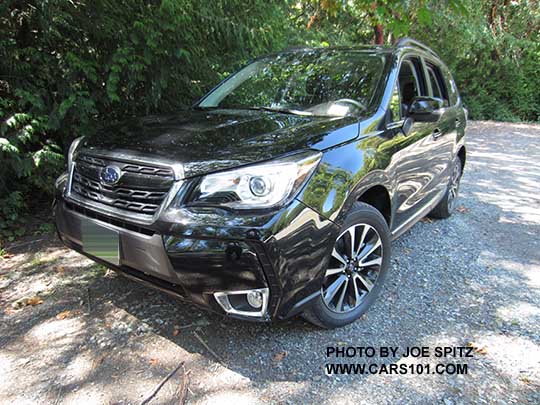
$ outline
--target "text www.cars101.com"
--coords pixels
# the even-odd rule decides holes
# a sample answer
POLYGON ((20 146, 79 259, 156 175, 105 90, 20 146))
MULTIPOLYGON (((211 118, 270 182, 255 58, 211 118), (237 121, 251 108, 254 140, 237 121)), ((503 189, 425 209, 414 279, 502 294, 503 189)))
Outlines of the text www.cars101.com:
POLYGON ((403 364, 349 363, 330 363, 325 365, 327 375, 364 374, 384 374, 390 375, 421 374, 436 374, 459 375, 463 375, 468 373, 468 365, 463 363, 448 363, 426 364, 403 364))

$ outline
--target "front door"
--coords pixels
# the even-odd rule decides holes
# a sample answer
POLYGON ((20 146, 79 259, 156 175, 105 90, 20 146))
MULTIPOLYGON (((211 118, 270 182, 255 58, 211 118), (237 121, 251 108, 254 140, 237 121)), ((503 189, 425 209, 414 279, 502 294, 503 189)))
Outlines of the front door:
MULTIPOLYGON (((442 157, 439 150, 439 138, 447 129, 441 126, 441 122, 414 122, 408 135, 403 135, 402 148, 393 155, 390 169, 394 172, 395 186, 394 203, 396 207, 393 225, 394 231, 414 219, 419 212, 437 196, 440 181, 442 157)), ((426 78, 426 71, 421 57, 407 57, 402 61, 398 77, 398 81, 401 109, 401 118, 406 118, 413 99, 417 96, 431 96, 432 90, 426 78)))

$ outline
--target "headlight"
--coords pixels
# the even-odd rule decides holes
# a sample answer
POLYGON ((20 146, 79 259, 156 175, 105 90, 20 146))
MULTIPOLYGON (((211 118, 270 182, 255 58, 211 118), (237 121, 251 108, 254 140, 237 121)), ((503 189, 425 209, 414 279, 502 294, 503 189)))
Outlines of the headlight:
POLYGON ((321 152, 306 152, 288 157, 242 168, 204 176, 199 183, 189 199, 189 203, 199 205, 222 206, 237 209, 269 208, 284 202, 298 191, 316 167, 322 156, 321 152))

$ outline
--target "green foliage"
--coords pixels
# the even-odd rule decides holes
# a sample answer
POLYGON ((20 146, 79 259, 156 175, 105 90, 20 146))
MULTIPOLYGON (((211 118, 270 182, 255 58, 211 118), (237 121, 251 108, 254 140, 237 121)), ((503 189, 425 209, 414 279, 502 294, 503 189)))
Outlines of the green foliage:
POLYGON ((491 119, 505 121, 540 121, 540 93, 537 89, 540 85, 540 8, 538 4, 529 1, 515 2, 462 0, 468 13, 460 18, 451 13, 444 13, 440 7, 434 8, 432 29, 424 30, 411 30, 413 35, 434 48, 447 63, 454 75, 472 119, 491 119))
POLYGON ((339 44, 347 45, 373 42, 378 29, 384 43, 388 44, 403 36, 410 36, 420 40, 436 50, 448 64, 454 75, 472 119, 489 119, 511 121, 540 121, 540 94, 538 90, 540 78, 540 3, 532 0, 513 1, 499 0, 448 0, 444 1, 424 0, 403 1, 399 0, 356 0, 344 2, 324 0, 304 0, 304 9, 309 11, 296 20, 297 26, 305 25, 318 32, 313 36, 322 43, 333 45, 339 44))
POLYGON ((6 197, 1 199, 0 200, 0 246, 2 238, 11 241, 17 236, 24 234, 24 228, 20 227, 20 213, 24 210, 26 206, 23 199, 22 193, 16 190, 6 197))
POLYGON ((404 35, 416 37, 434 48, 451 67, 472 119, 540 120, 540 14, 538 1, 474 0, 347 0, 249 0, 223 0, 205 1, 183 0, 70 0, 25 1, 6 0, 0 3, 0 205, 0 229, 14 229, 22 213, 39 197, 50 196, 54 177, 62 170, 65 152, 74 137, 93 132, 126 116, 175 111, 188 106, 218 81, 254 56, 298 45, 320 46, 355 45, 378 41, 388 43, 404 35))
POLYGON ((203 2, 188 0, 165 0, 75 1, 55 0, 32 2, 8 0, 0 3, 0 200, 9 212, 1 212, 0 223, 4 228, 16 226, 14 222, 36 196, 51 195, 54 180, 64 165, 63 153, 75 137, 93 132, 126 116, 175 111, 190 105, 222 77, 223 73, 237 68, 251 56, 282 48, 289 36, 281 23, 287 20, 287 2, 280 2, 225 0, 203 2))

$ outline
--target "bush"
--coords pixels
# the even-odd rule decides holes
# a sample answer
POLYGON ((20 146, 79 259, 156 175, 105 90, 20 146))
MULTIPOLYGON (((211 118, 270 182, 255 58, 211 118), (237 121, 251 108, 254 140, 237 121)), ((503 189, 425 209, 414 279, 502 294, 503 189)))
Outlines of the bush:
POLYGON ((117 0, 72 1, 58 0, 36 1, 6 0, 0 3, 0 200, 2 204, 0 228, 12 226, 37 196, 50 196, 54 177, 63 169, 63 153, 75 137, 97 131, 103 123, 112 124, 122 117, 176 111, 188 106, 225 75, 254 56, 296 45, 355 45, 372 41, 374 24, 383 27, 387 38, 408 34, 422 40, 439 52, 451 66, 472 119, 540 120, 540 46, 538 25, 539 11, 536 3, 461 0, 435 1, 380 2, 375 10, 371 1, 297 0, 221 0, 205 1, 183 0, 117 0))
POLYGON ((0 224, 11 226, 35 196, 50 195, 54 181, 64 165, 63 153, 75 137, 97 131, 102 121, 111 124, 122 117, 174 111, 188 106, 224 74, 254 55, 282 48, 288 36, 281 23, 287 19, 285 2, 252 1, 248 4, 240 0, 203 2, 187 0, 169 0, 73 1, 55 0, 32 2, 10 0, 0 3, 0 176, 0 200, 7 208, 2 213, 0 224))

